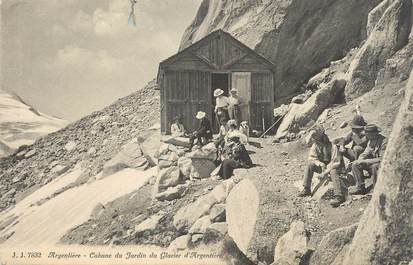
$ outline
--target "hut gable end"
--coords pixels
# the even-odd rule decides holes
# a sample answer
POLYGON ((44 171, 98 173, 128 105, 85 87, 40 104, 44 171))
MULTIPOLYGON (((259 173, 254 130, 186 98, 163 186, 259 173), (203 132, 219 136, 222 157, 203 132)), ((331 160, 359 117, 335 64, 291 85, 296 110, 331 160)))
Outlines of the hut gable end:
POLYGON ((227 33, 221 30, 217 30, 173 56, 161 62, 160 67, 164 69, 184 69, 182 68, 201 70, 225 70, 229 68, 233 65, 241 61, 246 60, 247 64, 253 64, 260 70, 273 71, 275 67, 272 62, 269 61, 227 33))

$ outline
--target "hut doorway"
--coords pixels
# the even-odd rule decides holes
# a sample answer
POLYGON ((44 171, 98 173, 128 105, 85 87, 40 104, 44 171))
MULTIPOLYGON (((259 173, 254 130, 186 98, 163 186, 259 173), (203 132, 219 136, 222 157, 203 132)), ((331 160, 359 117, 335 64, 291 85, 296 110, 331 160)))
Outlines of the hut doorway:
POLYGON ((224 95, 228 96, 229 94, 229 75, 226 73, 212 73, 211 82, 212 90, 212 94, 214 90, 219 88, 223 90, 224 91, 224 95))
MULTIPOLYGON (((229 74, 225 73, 212 73, 211 76, 211 97, 213 104, 213 108, 215 108, 216 103, 213 94, 216 88, 217 89, 221 89, 224 91, 224 95, 227 96, 229 95, 229 74)), ((219 130, 219 124, 214 111, 211 116, 212 116, 212 120, 211 121, 213 126, 213 130, 216 134, 219 130)))

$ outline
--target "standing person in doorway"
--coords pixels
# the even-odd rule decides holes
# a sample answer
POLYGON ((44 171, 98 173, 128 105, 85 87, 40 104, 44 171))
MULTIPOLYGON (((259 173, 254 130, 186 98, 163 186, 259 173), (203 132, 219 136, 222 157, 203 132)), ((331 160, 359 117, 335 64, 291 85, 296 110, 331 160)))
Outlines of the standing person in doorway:
POLYGON ((238 93, 237 89, 233 88, 230 91, 230 95, 228 98, 228 102, 229 104, 228 109, 229 119, 232 119, 236 121, 238 125, 239 124, 240 124, 241 119, 240 114, 241 114, 240 109, 241 100, 239 96, 238 97, 238 93))
POLYGON ((224 97, 224 92, 223 90, 218 88, 214 90, 214 96, 216 99, 215 112, 217 120, 220 126, 223 125, 219 122, 224 119, 228 120, 228 110, 229 104, 228 99, 225 95, 224 97))
POLYGON ((198 112, 195 118, 199 120, 199 126, 196 131, 192 133, 189 140, 190 144, 190 151, 191 151, 194 144, 195 139, 197 139, 197 143, 200 147, 201 146, 205 145, 211 138, 212 140, 212 133, 211 124, 209 120, 206 116, 206 113, 202 111, 198 111, 198 112))

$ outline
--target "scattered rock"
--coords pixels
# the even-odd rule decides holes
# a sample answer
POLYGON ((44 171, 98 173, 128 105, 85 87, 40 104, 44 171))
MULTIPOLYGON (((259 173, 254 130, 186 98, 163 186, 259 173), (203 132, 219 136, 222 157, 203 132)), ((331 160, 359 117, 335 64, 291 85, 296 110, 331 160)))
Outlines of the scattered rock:
POLYGON ((226 214, 225 213, 225 204, 220 203, 213 206, 210 211, 209 215, 211 222, 215 223, 216 222, 221 222, 225 221, 226 214))
POLYGON ((279 127, 277 131, 276 137, 280 139, 286 136, 288 133, 293 132, 298 133, 299 129, 307 124, 311 121, 315 121, 323 111, 335 101, 337 96, 343 91, 346 84, 346 81, 342 79, 335 79, 324 85, 316 92, 303 104, 292 104, 289 111, 284 118, 279 127))
POLYGON ((131 141, 123 146, 119 152, 103 166, 103 170, 102 175, 104 176, 108 176, 126 168, 133 168, 137 169, 140 168, 145 169, 147 161, 142 152, 139 144, 135 141, 131 141))
POLYGON ((188 232, 190 234, 201 234, 205 233, 206 229, 211 225, 211 221, 209 215, 205 216, 196 221, 191 227, 188 232))
POLYGON ((183 196, 183 195, 187 189, 188 185, 183 184, 173 187, 169 187, 166 191, 159 193, 155 195, 155 198, 160 201, 171 201, 179 198, 183 196))
POLYGON ((156 229, 161 219, 163 218, 164 214, 162 213, 158 213, 158 214, 150 216, 150 217, 142 222, 135 226, 135 233, 141 233, 147 231, 152 231, 156 229))
POLYGON ((77 146, 76 142, 72 141, 68 141, 70 142, 66 143, 66 145, 64 146, 67 152, 69 152, 73 151, 76 147, 77 146))
POLYGON ((172 252, 176 252, 188 249, 188 244, 191 239, 191 236, 189 235, 184 235, 182 236, 177 238, 169 245, 168 250, 172 252))
POLYGON ((304 225, 303 221, 296 221, 291 224, 290 229, 287 233, 280 237, 275 248, 274 253, 274 261, 273 265, 281 265, 286 264, 297 265, 301 264, 303 258, 307 254, 308 250, 307 243, 308 243, 308 239, 304 225))
POLYGON ((31 157, 35 155, 36 153, 36 151, 37 150, 33 149, 31 150, 26 153, 25 154, 24 156, 26 159, 31 157))

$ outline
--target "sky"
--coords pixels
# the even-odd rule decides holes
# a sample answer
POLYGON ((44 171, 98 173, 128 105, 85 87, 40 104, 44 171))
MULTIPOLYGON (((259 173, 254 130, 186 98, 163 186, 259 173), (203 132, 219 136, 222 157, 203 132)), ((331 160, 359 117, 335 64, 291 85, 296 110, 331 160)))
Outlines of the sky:
POLYGON ((201 0, 138 0, 135 6, 136 26, 127 25, 130 6, 130 0, 2 0, 1 26, 2 30, 2 89, 17 93, 26 102, 41 111, 71 121, 76 120, 92 112, 103 108, 116 100, 141 88, 156 76, 158 63, 177 52, 182 34, 195 16, 201 0))

